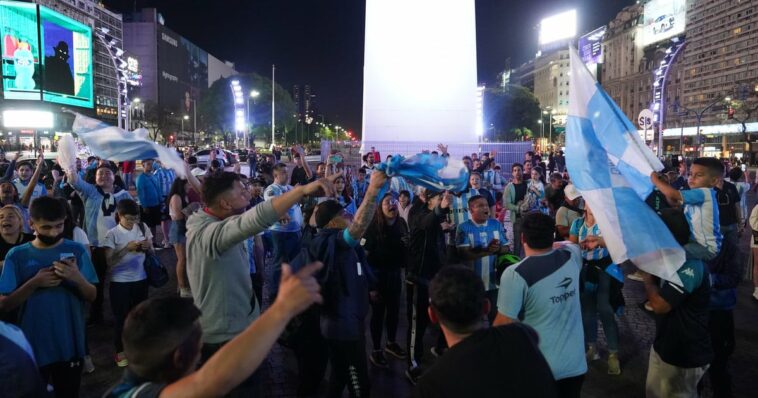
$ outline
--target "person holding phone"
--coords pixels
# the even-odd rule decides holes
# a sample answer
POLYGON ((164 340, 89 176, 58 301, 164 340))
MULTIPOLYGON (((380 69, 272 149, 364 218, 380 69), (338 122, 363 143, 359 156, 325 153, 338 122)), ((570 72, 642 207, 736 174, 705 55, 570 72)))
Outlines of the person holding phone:
POLYGON ((85 321, 84 304, 95 299, 97 291, 94 285, 98 280, 88 250, 82 245, 64 238, 66 212, 61 202, 54 198, 43 196, 34 200, 30 206, 31 226, 37 235, 33 241, 14 247, 6 256, 0 280, 0 313, 19 308, 19 326, 31 345, 43 380, 52 384, 56 397, 78 397, 85 351, 85 321))
POLYGON ((152 233, 140 219, 140 209, 136 202, 130 199, 120 201, 117 205, 118 225, 108 231, 102 244, 105 249, 105 253, 110 273, 109 296, 115 323, 114 328, 115 362, 118 367, 126 367, 129 363, 123 351, 122 334, 123 327, 127 314, 141 302, 148 298, 148 285, 147 276, 144 270, 145 253, 153 251, 152 233))
MULTIPOLYGON (((490 216, 491 210, 487 200, 484 196, 477 195, 470 197, 468 203, 470 218, 457 227, 455 243, 461 259, 469 265, 482 280, 486 291, 486 296, 492 303, 496 302, 498 293, 498 284, 496 278, 495 267, 498 255, 507 253, 506 242, 506 235, 502 224, 490 216)), ((493 321, 496 314, 496 307, 492 306, 488 314, 489 322, 493 321)))

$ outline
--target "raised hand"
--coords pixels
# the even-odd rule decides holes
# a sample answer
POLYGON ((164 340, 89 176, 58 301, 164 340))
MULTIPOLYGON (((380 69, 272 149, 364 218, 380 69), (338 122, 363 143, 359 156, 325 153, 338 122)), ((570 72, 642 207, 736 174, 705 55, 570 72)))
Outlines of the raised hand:
POLYGON ((314 303, 322 303, 323 299, 320 293, 320 287, 313 275, 321 269, 323 264, 319 262, 315 262, 305 266, 299 271, 293 274, 291 267, 287 264, 282 264, 282 271, 279 291, 275 301, 274 305, 283 309, 287 315, 294 316, 305 310, 314 303))

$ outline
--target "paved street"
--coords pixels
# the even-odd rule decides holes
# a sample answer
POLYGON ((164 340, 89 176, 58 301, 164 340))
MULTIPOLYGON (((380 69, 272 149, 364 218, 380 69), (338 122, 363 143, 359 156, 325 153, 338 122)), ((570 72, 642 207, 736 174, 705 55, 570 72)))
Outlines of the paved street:
MULTIPOLYGON (((583 397, 643 397, 648 356, 654 333, 654 322, 635 305, 643 300, 644 290, 641 282, 627 281, 624 290, 627 306, 624 313, 619 319, 621 346, 622 376, 611 376, 606 374, 606 365, 604 360, 592 362, 584 384, 583 397)), ((758 303, 750 297, 752 289, 750 281, 743 281, 739 291, 738 307, 735 311, 737 346, 731 362, 736 397, 755 397, 752 381, 758 370, 758 303)), ((83 375, 82 397, 100 397, 107 388, 119 379, 122 370, 116 367, 113 361, 112 332, 112 318, 106 313, 106 325, 88 329, 91 354, 96 367, 95 373, 83 375)), ((264 366, 265 397, 294 397, 297 377, 294 356, 289 350, 276 345, 264 366)), ((372 395, 378 397, 410 397, 411 387, 404 376, 405 361, 390 360, 390 369, 380 369, 371 367, 372 395)), ((151 296, 175 294, 175 283, 173 279, 166 287, 151 291, 151 296)), ((172 271, 175 261, 173 250, 162 250, 159 255, 172 271)), ((398 334, 401 345, 405 340, 405 313, 402 309, 401 322, 398 334)), ((436 335, 436 330, 431 330, 427 336, 427 347, 431 346, 436 335)), ((748 249, 747 233, 742 240, 743 251, 748 249)), ((431 363, 433 357, 427 352, 425 359, 431 363)), ((604 346, 601 328, 599 346, 604 346)), ((755 198, 751 198, 750 203, 755 203, 755 198)))

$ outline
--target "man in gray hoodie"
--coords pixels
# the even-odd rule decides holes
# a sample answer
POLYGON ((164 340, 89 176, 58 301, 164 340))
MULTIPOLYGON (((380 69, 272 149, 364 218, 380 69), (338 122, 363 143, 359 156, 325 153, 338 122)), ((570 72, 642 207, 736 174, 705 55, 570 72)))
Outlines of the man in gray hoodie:
MULTIPOLYGON (((249 261, 245 243, 248 238, 264 230, 282 218, 292 206, 299 202, 303 196, 330 194, 333 189, 331 181, 323 179, 304 186, 299 186, 282 195, 258 205, 246 211, 250 198, 238 175, 229 171, 205 178, 203 185, 203 201, 206 207, 189 217, 187 224, 187 271, 195 305, 201 310, 200 324, 203 331, 203 344, 201 357, 204 362, 225 344, 239 334, 259 316, 260 309, 253 291, 249 273, 249 261)), ((246 382, 239 386, 244 396, 254 395, 254 383, 246 382)))

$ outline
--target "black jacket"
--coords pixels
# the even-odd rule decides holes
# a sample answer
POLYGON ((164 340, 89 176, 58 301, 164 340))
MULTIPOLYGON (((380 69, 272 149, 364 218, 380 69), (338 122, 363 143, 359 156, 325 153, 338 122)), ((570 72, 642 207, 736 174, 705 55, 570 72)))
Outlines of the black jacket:
POLYGON ((449 210, 438 207, 430 211, 425 203, 418 201, 412 207, 409 214, 410 238, 409 252, 410 256, 406 278, 410 281, 427 285, 442 265, 442 251, 444 247, 443 232, 440 224, 445 220, 449 210))

